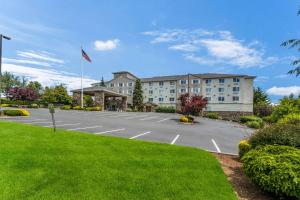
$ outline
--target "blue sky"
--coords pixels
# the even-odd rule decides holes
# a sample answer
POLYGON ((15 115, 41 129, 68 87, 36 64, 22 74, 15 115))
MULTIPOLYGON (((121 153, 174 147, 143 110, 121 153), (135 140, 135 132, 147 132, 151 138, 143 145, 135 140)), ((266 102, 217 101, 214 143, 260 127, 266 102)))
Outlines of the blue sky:
POLYGON ((289 63, 300 54, 295 50, 282 48, 279 44, 288 39, 300 37, 299 25, 300 19, 296 14, 300 4, 296 1, 267 0, 263 1, 259 0, 246 1, 234 0, 203 1, 199 0, 191 1, 162 1, 112 1, 79 1, 29 0, 25 1, 15 0, 13 1, 0 1, 0 32, 12 37, 12 41, 4 41, 3 61, 5 70, 39 81, 46 85, 65 83, 70 88, 80 87, 80 46, 82 45, 93 61, 91 64, 84 62, 84 82, 86 86, 98 80, 103 76, 108 81, 112 76, 111 72, 123 70, 129 71, 140 77, 193 73, 236 73, 253 75, 258 76, 254 84, 261 87, 269 93, 274 102, 283 96, 292 93, 300 94, 300 79, 285 73, 292 68, 289 63))

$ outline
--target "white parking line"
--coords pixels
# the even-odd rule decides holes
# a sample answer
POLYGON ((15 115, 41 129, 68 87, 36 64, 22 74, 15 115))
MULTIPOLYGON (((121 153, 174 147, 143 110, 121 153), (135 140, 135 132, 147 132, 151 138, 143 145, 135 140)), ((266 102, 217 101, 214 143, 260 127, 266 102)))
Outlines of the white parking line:
POLYGON ((175 143, 180 136, 181 135, 176 135, 176 136, 172 141, 170 144, 173 144, 171 145, 175 144, 175 143))
POLYGON ((215 147, 218 153, 221 153, 221 151, 214 139, 211 139, 211 140, 215 147))
POLYGON ((158 118, 160 116, 151 116, 153 117, 149 117, 140 119, 142 121, 144 121, 149 119, 158 118))
POLYGON ((134 136, 128 139, 134 139, 141 136, 151 133, 151 131, 147 131, 149 132, 142 133, 138 135, 134 136))
POLYGON ((97 133, 94 134, 99 134, 110 133, 114 132, 121 131, 125 130, 125 128, 121 128, 121 129, 110 130, 97 133))
POLYGON ((75 130, 79 130, 90 129, 95 128, 102 127, 104 126, 92 126, 88 127, 84 127, 78 128, 68 129, 66 129, 70 131, 75 130))
POLYGON ((170 119, 171 118, 167 118, 157 121, 159 123, 170 119))
MULTIPOLYGON (((56 125, 56 127, 60 127, 69 126, 80 125, 80 123, 76 123, 72 124, 64 124, 56 125)), ((44 126, 47 127, 53 127, 51 126, 44 126)))
POLYGON ((142 117, 147 117, 149 115, 136 115, 136 116, 125 118, 126 119, 132 119, 142 117))

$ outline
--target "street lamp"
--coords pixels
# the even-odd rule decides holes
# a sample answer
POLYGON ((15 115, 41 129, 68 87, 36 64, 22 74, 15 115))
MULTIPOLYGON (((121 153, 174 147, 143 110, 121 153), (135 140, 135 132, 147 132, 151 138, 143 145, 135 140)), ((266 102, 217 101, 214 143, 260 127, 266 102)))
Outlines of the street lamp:
POLYGON ((1 84, 2 78, 2 38, 6 39, 7 40, 11 40, 11 38, 7 36, 0 34, 0 115, 2 115, 2 108, 1 104, 2 92, 2 88, 1 90, 2 86, 1 84))

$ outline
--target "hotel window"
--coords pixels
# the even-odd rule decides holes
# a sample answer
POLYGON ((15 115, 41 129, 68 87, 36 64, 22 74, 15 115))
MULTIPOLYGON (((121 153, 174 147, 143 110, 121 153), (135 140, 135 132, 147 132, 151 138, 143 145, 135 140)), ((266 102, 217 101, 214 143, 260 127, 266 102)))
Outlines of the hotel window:
POLYGON ((148 102, 153 102, 153 98, 148 98, 148 102))
POLYGON ((211 101, 211 97, 206 97, 207 101, 211 101))
POLYGON ((119 83, 118 85, 119 87, 123 87, 123 83, 119 83))
POLYGON ((163 86, 164 84, 163 80, 162 82, 161 80, 159 83, 159 86, 163 86))
POLYGON ((193 84, 199 84, 199 79, 193 79, 193 84))
POLYGON ((220 92, 224 92, 224 88, 218 88, 219 93, 220 92))
POLYGON ((180 92, 182 93, 186 93, 187 89, 185 88, 181 88, 180 92))
POLYGON ((241 88, 237 87, 233 87, 233 92, 239 92, 239 89, 241 88))
POLYGON ((180 84, 182 85, 187 84, 187 80, 180 80, 180 84))
POLYGON ((174 102, 175 100, 176 99, 172 97, 170 98, 169 99, 170 102, 174 102))
POLYGON ((128 87, 132 87, 133 85, 133 83, 132 82, 128 82, 128 87))
POLYGON ((225 97, 221 96, 222 97, 218 97, 218 101, 220 102, 224 102, 225 101, 225 97))
POLYGON ((206 93, 210 93, 212 89, 210 88, 206 88, 206 93))
POLYGON ((153 94, 153 90, 149 90, 149 94, 153 94))
POLYGON ((171 89, 170 92, 171 93, 175 93, 175 89, 171 89))
POLYGON ((114 83, 110 83, 110 87, 114 87, 114 83))
POLYGON ((211 79, 206 79, 205 82, 207 84, 211 84, 211 79))
POLYGON ((239 96, 233 96, 232 99, 234 101, 239 101, 239 96))
POLYGON ((159 98, 159 102, 163 102, 164 100, 164 98, 160 97, 159 98))
POLYGON ((240 79, 238 78, 233 78, 233 82, 236 83, 240 82, 240 79))
POLYGON ((225 79, 223 78, 221 79, 219 79, 219 83, 221 83, 221 84, 225 83, 225 79))
POLYGON ((153 82, 149 82, 149 86, 152 86, 153 84, 153 82))
POLYGON ((193 88, 192 92, 193 90, 193 93, 199 93, 200 92, 200 88, 193 88))
POLYGON ((175 85, 175 81, 170 81, 170 85, 175 85))
POLYGON ((119 89, 119 93, 122 94, 123 94, 123 90, 121 89, 119 89))

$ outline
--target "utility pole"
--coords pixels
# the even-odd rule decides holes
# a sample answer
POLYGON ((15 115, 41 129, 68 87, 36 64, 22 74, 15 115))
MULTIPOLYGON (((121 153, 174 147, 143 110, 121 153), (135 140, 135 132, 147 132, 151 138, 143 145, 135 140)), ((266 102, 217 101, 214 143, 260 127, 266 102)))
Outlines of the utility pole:
POLYGON ((7 36, 5 36, 1 34, 0 35, 0 117, 2 114, 2 108, 1 104, 2 104, 1 100, 2 96, 2 83, 1 85, 2 79, 2 38, 6 39, 7 40, 11 40, 11 38, 7 36))
POLYGON ((190 73, 188 73, 188 96, 190 96, 190 73))

